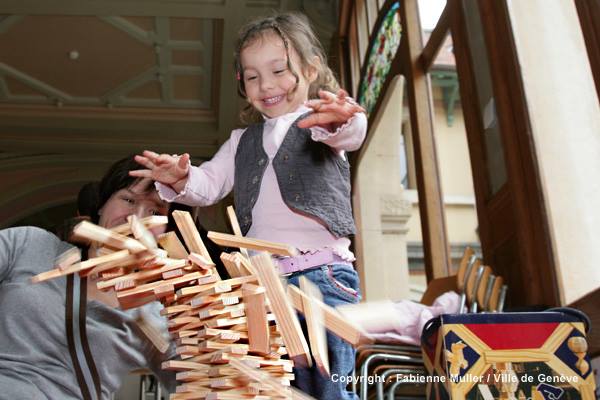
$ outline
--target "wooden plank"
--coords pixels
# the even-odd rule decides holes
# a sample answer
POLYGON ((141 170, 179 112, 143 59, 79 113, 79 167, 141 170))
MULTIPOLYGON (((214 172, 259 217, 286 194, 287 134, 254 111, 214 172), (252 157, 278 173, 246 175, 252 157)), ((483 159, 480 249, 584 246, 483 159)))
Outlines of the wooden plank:
POLYGON ((299 323, 298 318, 288 300, 282 283, 276 272, 272 260, 268 254, 264 253, 252 257, 251 261, 256 270, 260 284, 266 289, 266 293, 271 305, 272 310, 275 315, 279 329, 280 329, 290 357, 299 365, 305 365, 310 366, 312 361, 309 355, 309 348, 299 323))
POLYGON ((101 243, 119 249, 126 249, 134 253, 138 253, 147 249, 148 248, 138 241, 134 239, 117 233, 105 228, 99 226, 87 221, 82 221, 73 228, 73 233, 76 237, 101 243))
POLYGON ((240 271, 241 263, 239 259, 233 255, 224 252, 219 256, 222 262, 231 278, 238 277, 242 275, 240 271))
POLYGON ((162 267, 156 269, 146 270, 125 275, 116 277, 112 279, 103 280, 98 282, 97 285, 98 289, 106 289, 118 283, 118 282, 130 279, 141 280, 156 278, 160 277, 164 273, 170 271, 179 269, 186 265, 186 260, 177 260, 177 262, 168 264, 162 267))
MULTIPOLYGON (((228 206, 227 209, 227 214, 233 231, 235 236, 243 237, 239 223, 239 222, 235 213, 233 206, 228 206)), ((249 258, 249 256, 248 252, 246 248, 240 248, 240 250, 241 254, 247 258, 249 258)))
POLYGON ((164 338, 159 330, 150 323, 142 316, 141 316, 135 320, 138 326, 150 341, 158 350, 160 353, 164 354, 168 349, 170 345, 169 341, 164 338))
POLYGON ((56 268, 62 271, 66 270, 67 268, 76 263, 81 261, 81 251, 78 247, 74 247, 64 252, 56 258, 54 264, 56 268))
POLYGON ((208 270, 212 269, 215 266, 214 262, 210 259, 205 258, 205 257, 200 254, 192 252, 188 255, 188 259, 194 264, 203 269, 208 270))
POLYGON ((321 374, 325 376, 330 376, 327 341, 323 310, 317 302, 323 302, 323 297, 321 292, 318 287, 304 276, 300 276, 299 280, 300 288, 305 294, 302 298, 302 303, 308 331, 311 351, 316 364, 321 374))
POLYGON ((248 324, 249 350, 256 353, 266 354, 270 352, 270 333, 268 325, 266 308, 265 303, 265 289, 255 285, 245 283, 242 287, 242 292, 248 324))
POLYGON ((189 254, 177 236, 178 235, 172 231, 159 235, 158 239, 158 243, 161 247, 167 251, 168 255, 172 258, 187 259, 189 254))
MULTIPOLYGON (((163 226, 168 224, 168 216, 149 216, 144 218, 139 219, 139 222, 144 225, 148 229, 156 227, 163 226)), ((112 228, 110 230, 116 233, 127 236, 132 234, 131 226, 129 222, 112 228)))
POLYGON ((475 254, 473 249, 471 247, 467 246, 464 251, 457 271, 457 286, 461 293, 464 289, 465 279, 465 275, 467 271, 468 266, 471 261, 472 256, 475 254))
POLYGON ((426 72, 422 67, 420 56, 423 48, 422 43, 422 32, 417 8, 417 0, 406 0, 399 3, 403 30, 403 40, 406 45, 400 48, 404 62, 404 68, 405 72, 415 158, 415 167, 417 178, 417 187, 419 195, 419 204, 427 280, 449 275, 451 260, 448 242, 444 209, 432 121, 432 101, 426 72))
POLYGON ((424 71, 428 71, 434 63, 436 57, 443 45, 450 29, 450 9, 451 5, 447 2, 431 34, 427 43, 423 49, 420 57, 421 59, 421 64, 424 71))
POLYGON ((260 370, 249 366, 240 360, 233 359, 228 362, 232 367, 238 370, 250 379, 267 386, 279 395, 285 398, 299 399, 304 400, 313 399, 312 397, 292 388, 284 386, 279 382, 260 370))
MULTIPOLYGON (((324 315, 324 321, 326 328, 339 337, 356 347, 362 344, 368 344, 373 343, 373 339, 359 327, 350 322, 342 317, 342 315, 333 308, 321 302, 317 301, 316 303, 321 307, 324 315)), ((304 308, 302 298, 306 296, 299 288, 293 285, 288 285, 288 294, 295 309, 304 314, 304 308)))
POLYGON ((184 241, 190 252, 198 253, 211 262, 213 262, 203 242, 191 216, 189 212, 177 210, 172 213, 172 215, 180 232, 184 239, 184 241))
POLYGON ((94 258, 78 263, 76 263, 63 270, 57 268, 39 274, 31 278, 31 283, 37 283, 63 276, 73 273, 82 272, 103 263, 122 260, 126 258, 130 255, 128 250, 122 250, 117 252, 94 258))
POLYGON ((158 245, 154 236, 145 226, 136 215, 131 215, 127 217, 127 219, 131 226, 131 230, 134 237, 148 249, 157 249, 158 245))
POLYGON ((252 239, 243 237, 238 237, 233 235, 210 231, 208 233, 208 238, 214 242, 222 246, 244 248, 260 251, 265 251, 273 254, 285 256, 295 256, 299 253, 294 247, 289 245, 273 242, 256 239, 252 239))

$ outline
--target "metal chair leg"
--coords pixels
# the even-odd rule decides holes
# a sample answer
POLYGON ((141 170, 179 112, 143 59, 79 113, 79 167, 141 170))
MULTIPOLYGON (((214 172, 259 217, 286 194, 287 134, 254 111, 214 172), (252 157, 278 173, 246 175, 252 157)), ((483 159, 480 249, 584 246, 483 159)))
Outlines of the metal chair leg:
POLYGON ((363 363, 361 367, 361 371, 360 400, 367 400, 368 390, 367 380, 368 376, 368 371, 369 365, 372 361, 380 359, 382 360, 399 361, 405 363, 419 365, 423 365, 423 361, 422 358, 415 358, 407 356, 401 355, 380 353, 376 353, 367 357, 363 363))
POLYGON ((389 375, 394 374, 398 375, 413 374, 424 375, 425 371, 421 369, 394 368, 387 370, 381 374, 381 379, 376 380, 377 400, 384 400, 384 385, 389 375))

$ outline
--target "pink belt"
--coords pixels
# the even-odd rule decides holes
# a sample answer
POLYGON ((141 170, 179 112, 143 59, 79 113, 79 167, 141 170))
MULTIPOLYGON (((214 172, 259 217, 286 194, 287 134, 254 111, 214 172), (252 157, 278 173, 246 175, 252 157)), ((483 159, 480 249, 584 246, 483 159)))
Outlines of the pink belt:
POLYGON ((288 275, 297 272, 317 267, 322 265, 337 264, 341 264, 352 265, 352 263, 335 254, 331 249, 324 249, 312 254, 302 254, 294 257, 276 258, 275 260, 278 270, 281 275, 288 275))

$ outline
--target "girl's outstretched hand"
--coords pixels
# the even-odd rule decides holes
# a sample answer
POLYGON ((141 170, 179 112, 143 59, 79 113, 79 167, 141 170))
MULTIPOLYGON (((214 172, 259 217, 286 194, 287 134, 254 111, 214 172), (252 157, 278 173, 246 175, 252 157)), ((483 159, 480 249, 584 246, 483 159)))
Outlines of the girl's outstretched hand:
POLYGON ((149 178, 153 180, 172 187, 175 191, 180 192, 184 189, 186 183, 189 170, 189 162, 190 156, 186 153, 180 156, 174 156, 166 154, 160 154, 150 151, 144 151, 142 155, 135 155, 135 161, 147 168, 147 169, 129 171, 130 176, 145 178, 149 178))
POLYGON ((318 91, 320 99, 309 100, 304 104, 314 110, 312 114, 302 120, 298 123, 298 127, 303 128, 309 128, 315 126, 320 126, 330 131, 334 131, 349 120, 356 112, 365 112, 364 108, 350 98, 345 90, 341 89, 336 94, 323 90, 318 91))

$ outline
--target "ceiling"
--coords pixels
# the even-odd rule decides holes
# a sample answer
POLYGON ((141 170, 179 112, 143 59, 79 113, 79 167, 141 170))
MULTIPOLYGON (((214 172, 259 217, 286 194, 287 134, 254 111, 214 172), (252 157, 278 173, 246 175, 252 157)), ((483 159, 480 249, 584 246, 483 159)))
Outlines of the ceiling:
POLYGON ((210 158, 238 124, 238 113, 242 102, 237 96, 232 63, 233 47, 239 27, 249 19, 276 11, 301 11, 308 15, 326 48, 336 28, 338 0, 61 0, 53 1, 3 0, 0 4, 0 190, 0 226, 7 226, 32 214, 74 201, 78 187, 89 180, 98 179, 109 164, 118 158, 147 149, 171 153, 190 152, 196 161, 210 158))

